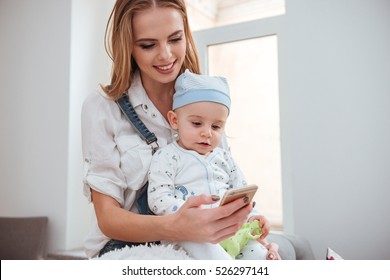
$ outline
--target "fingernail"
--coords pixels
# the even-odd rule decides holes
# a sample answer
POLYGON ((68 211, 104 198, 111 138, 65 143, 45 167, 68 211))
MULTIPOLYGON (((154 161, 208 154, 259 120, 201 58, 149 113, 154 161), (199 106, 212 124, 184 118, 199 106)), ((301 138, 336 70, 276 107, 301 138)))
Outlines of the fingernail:
POLYGON ((244 203, 248 203, 249 201, 249 199, 246 195, 243 199, 244 203))
POLYGON ((256 204, 256 202, 254 200, 252 204, 253 208, 254 208, 256 204))
POLYGON ((220 196, 216 195, 212 195, 212 197, 211 195, 212 201, 219 201, 220 200, 220 196))

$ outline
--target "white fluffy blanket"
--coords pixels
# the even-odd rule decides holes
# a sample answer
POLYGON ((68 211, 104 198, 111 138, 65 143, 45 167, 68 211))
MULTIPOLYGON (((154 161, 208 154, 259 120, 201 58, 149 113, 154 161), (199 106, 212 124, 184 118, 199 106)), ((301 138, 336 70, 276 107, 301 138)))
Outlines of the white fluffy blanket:
POLYGON ((121 249, 105 253, 104 255, 100 257, 94 259, 101 260, 188 260, 192 259, 183 249, 172 244, 165 244, 163 245, 150 245, 152 246, 142 245, 138 246, 129 248, 127 246, 121 249))

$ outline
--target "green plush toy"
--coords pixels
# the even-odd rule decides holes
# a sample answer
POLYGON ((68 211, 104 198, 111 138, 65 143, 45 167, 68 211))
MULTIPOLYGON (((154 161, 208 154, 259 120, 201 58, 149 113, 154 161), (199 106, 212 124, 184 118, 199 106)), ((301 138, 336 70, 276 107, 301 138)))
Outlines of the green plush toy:
POLYGON ((237 233, 233 236, 227 239, 220 242, 220 244, 230 256, 234 259, 247 244, 251 240, 255 240, 259 238, 261 234, 261 228, 259 224, 258 220, 255 220, 250 223, 245 223, 237 233))

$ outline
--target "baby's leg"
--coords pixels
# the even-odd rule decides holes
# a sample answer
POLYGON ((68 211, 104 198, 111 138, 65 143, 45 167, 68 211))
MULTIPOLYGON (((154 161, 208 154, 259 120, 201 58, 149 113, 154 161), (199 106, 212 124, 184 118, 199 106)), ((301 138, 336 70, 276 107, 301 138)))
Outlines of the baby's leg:
POLYGON ((201 243, 186 241, 179 243, 188 254, 195 259, 200 260, 232 260, 231 256, 218 244, 205 243, 201 243))
POLYGON ((236 258, 236 259, 249 260, 266 260, 266 258, 268 251, 265 247, 256 240, 250 240, 246 246, 242 249, 240 253, 236 258))

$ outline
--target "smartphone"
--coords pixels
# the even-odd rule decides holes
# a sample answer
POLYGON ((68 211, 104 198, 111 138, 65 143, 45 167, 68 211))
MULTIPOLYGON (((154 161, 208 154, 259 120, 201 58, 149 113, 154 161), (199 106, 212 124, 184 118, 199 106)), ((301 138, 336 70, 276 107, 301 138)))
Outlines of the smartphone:
POLYGON ((247 197, 248 197, 248 202, 249 204, 252 200, 258 188, 258 186, 254 184, 250 184, 252 185, 248 185, 231 189, 226 192, 221 200, 220 205, 221 206, 240 198, 247 197))

